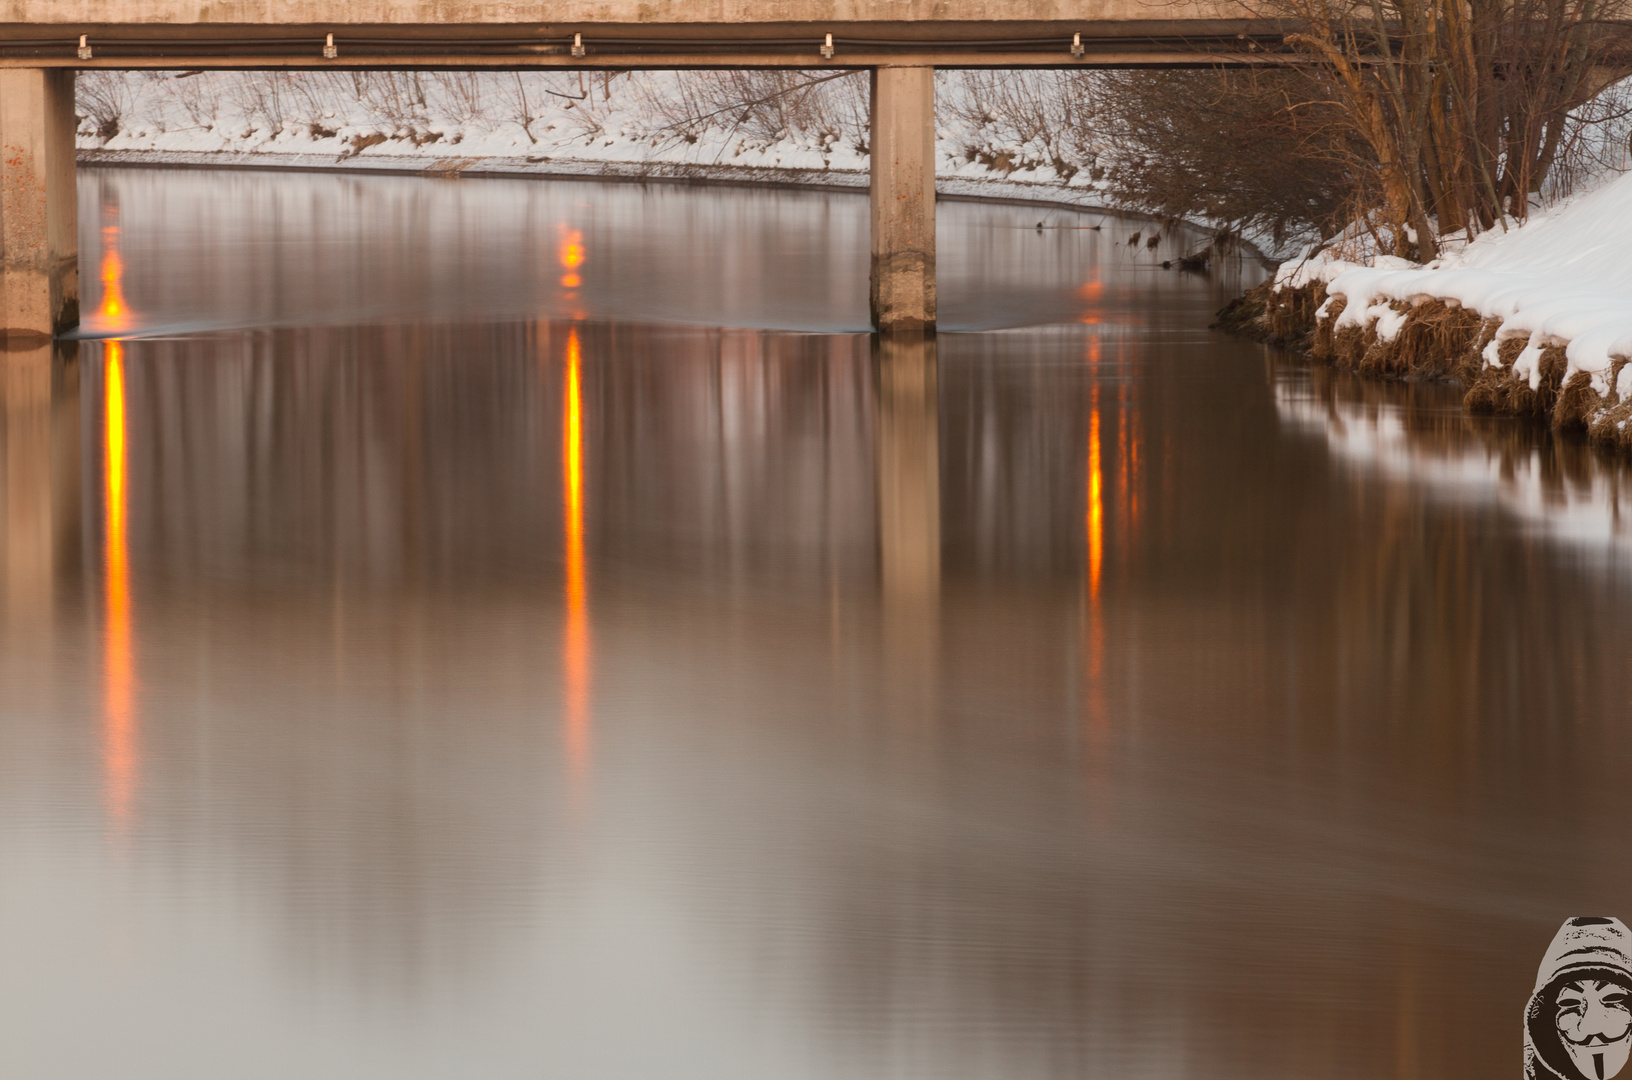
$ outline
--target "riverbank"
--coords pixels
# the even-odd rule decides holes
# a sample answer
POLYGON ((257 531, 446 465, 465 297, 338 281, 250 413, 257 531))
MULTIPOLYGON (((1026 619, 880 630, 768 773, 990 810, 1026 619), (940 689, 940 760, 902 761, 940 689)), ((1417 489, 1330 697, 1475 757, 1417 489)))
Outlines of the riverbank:
MULTIPOLYGON (((216 72, 184 72, 172 77, 117 74, 81 79, 80 163, 85 165, 268 168, 374 173, 769 185, 820 190, 868 188, 869 180, 866 80, 823 75, 803 79, 742 77, 701 81, 678 71, 602 75, 533 73, 514 77, 436 73, 298 79, 216 72)), ((1044 133, 1011 131, 954 80, 942 87, 951 105, 937 136, 938 188, 943 196, 996 198, 1100 210, 1110 202, 1104 181, 1078 151, 1068 154, 1044 133)))
POLYGON ((1220 314, 1219 327, 1304 351, 1316 361, 1374 376, 1414 380, 1449 380, 1465 388, 1464 406, 1472 412, 1538 418, 1558 430, 1585 431, 1594 443, 1632 452, 1632 266, 1625 254, 1632 242, 1632 174, 1617 176, 1579 196, 1533 214, 1524 224, 1486 232, 1425 266, 1381 255, 1366 265, 1321 253, 1285 264, 1272 281, 1236 301, 1220 314))

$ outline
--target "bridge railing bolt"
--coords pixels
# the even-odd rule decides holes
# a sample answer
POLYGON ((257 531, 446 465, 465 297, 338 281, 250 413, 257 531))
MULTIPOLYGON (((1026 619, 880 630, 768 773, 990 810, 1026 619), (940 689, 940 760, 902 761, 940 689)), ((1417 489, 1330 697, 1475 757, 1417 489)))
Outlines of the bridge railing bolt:
POLYGON ((1086 50, 1081 40, 1081 34, 1079 32, 1074 34, 1070 50, 1070 54, 1076 58, 1081 58, 1085 56, 1086 50))
POLYGON ((571 56, 577 58, 583 58, 586 54, 586 50, 583 44, 581 33, 575 33, 571 50, 571 56))
POLYGON ((832 59, 835 54, 833 39, 833 35, 827 32, 824 43, 820 48, 820 53, 823 58, 828 59, 832 59))
POLYGON ((329 33, 326 37, 326 41, 323 50, 323 55, 325 59, 336 59, 338 55, 337 47, 336 47, 333 34, 329 33))
POLYGON ((88 36, 83 34, 79 38, 77 54, 78 59, 83 60, 91 60, 93 57, 92 49, 88 44, 88 36))

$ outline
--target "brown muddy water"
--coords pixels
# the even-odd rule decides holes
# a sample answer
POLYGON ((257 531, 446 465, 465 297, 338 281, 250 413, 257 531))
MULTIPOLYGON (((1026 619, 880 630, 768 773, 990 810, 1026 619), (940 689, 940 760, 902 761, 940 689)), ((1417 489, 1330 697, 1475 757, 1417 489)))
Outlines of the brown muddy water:
POLYGON ((1384 387, 1302 368, 1205 327, 1236 282, 1159 270, 1183 239, 1146 249, 1150 225, 1031 208, 947 203, 940 214, 945 332, 931 344, 880 345, 865 335, 866 202, 854 195, 267 174, 89 171, 81 178, 88 341, 4 357, 4 587, 0 629, 0 1075, 9 1078, 830 1077, 1469 1080, 1519 1072, 1521 1012, 1544 948, 1567 915, 1631 915, 1632 535, 1619 512, 1628 470, 1517 423, 1470 421, 1439 387, 1384 387))

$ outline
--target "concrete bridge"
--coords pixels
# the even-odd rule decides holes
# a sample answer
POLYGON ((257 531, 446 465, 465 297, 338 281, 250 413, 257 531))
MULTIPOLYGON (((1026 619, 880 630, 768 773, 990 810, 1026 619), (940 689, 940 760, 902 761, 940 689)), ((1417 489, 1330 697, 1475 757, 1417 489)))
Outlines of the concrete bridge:
POLYGON ((937 67, 1130 67, 1276 62, 1282 30, 1232 0, 524 0, 0 0, 0 332, 8 339, 37 339, 78 325, 78 282, 74 179, 74 72, 81 68, 278 68, 282 69, 435 68, 868 68, 872 81, 872 303, 874 322, 881 330, 932 330, 936 313, 935 287, 933 70, 937 67))

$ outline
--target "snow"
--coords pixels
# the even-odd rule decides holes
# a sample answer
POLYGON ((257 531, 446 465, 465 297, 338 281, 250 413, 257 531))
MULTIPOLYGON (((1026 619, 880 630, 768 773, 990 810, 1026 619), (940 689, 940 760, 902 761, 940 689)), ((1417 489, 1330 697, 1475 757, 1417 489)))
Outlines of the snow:
POLYGON ((1549 208, 1537 209, 1524 224, 1488 231, 1424 267, 1385 257, 1372 258, 1369 266, 1317 255, 1284 266, 1276 277, 1280 288, 1323 281, 1329 297, 1343 297, 1347 304, 1336 326, 1375 327, 1380 338, 1391 340, 1403 318, 1397 307, 1435 298, 1501 321, 1495 340, 1485 351, 1485 361, 1495 367, 1499 342, 1522 337, 1528 342, 1515 364, 1514 373, 1539 384, 1538 362, 1542 348, 1563 343, 1567 359, 1566 381, 1576 372, 1588 372, 1595 392, 1625 399, 1632 388, 1625 376, 1612 389, 1608 377, 1615 360, 1632 357, 1632 189, 1632 173, 1612 176, 1591 190, 1549 208))
MULTIPOLYGON (((316 85, 278 82, 276 73, 204 72, 179 78, 120 73, 100 87, 115 131, 105 134, 83 83, 79 147, 93 162, 157 154, 189 154, 192 162, 282 163, 303 168, 322 158, 326 166, 407 169, 506 161, 514 172, 590 174, 651 167, 715 170, 784 170, 804 174, 838 173, 838 187, 867 176, 865 77, 827 83, 819 106, 768 134, 741 122, 739 107, 713 117, 709 105, 690 105, 696 73, 655 71, 580 78, 577 73, 529 76, 525 110, 503 75, 479 75, 466 84, 428 73, 411 84, 406 105, 392 83, 361 86, 339 77, 316 85), (458 100, 461 87, 476 100, 458 100)), ((1022 184, 1081 196, 1102 193, 1101 184, 1040 139, 954 120, 938 132, 938 175, 949 180, 1022 184)))

